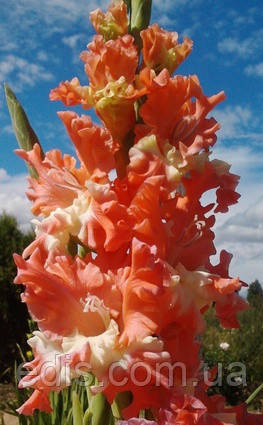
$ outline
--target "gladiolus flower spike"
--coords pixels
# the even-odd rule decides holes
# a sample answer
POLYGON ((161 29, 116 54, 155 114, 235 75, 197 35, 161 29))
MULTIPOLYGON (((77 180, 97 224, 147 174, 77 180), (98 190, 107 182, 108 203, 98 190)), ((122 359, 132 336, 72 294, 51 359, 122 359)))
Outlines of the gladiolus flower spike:
POLYGON ((19 387, 34 389, 32 395, 18 410, 19 414, 32 415, 36 409, 50 412, 49 393, 71 386, 73 378, 93 373, 94 380, 88 391, 90 405, 86 413, 81 411, 78 396, 74 393, 74 418, 80 423, 86 418, 105 424, 121 421, 119 425, 166 425, 170 424, 223 425, 263 424, 263 416, 249 414, 243 405, 230 409, 222 396, 209 396, 202 375, 199 338, 205 327, 203 313, 212 305, 216 315, 223 327, 234 328, 239 327, 237 314, 247 308, 247 303, 238 293, 243 284, 238 277, 229 277, 230 254, 223 250, 218 266, 211 265, 210 256, 216 253, 213 227, 218 213, 225 213, 239 198, 236 188, 240 178, 230 172, 230 165, 223 161, 209 158, 221 125, 210 115, 213 108, 225 99, 224 91, 208 97, 204 92, 196 75, 184 76, 174 73, 191 52, 193 44, 187 37, 180 43, 177 32, 171 33, 154 24, 149 26, 151 2, 138 0, 125 1, 117 0, 110 5, 106 14, 98 9, 89 15, 97 34, 81 55, 89 83, 83 86, 77 78, 62 82, 50 92, 50 100, 61 100, 67 106, 81 105, 85 109, 94 108, 102 124, 94 124, 89 116, 67 111, 57 113, 76 149, 76 157, 64 155, 56 149, 43 154, 38 142, 27 149, 22 147, 16 152, 37 173, 30 176, 27 195, 32 205, 36 238, 25 250, 22 256, 14 255, 18 271, 15 283, 25 286, 22 298, 38 328, 28 342, 35 358, 26 364, 29 373, 20 380, 19 387), (202 195, 215 188, 215 199, 208 204, 201 203, 202 195))

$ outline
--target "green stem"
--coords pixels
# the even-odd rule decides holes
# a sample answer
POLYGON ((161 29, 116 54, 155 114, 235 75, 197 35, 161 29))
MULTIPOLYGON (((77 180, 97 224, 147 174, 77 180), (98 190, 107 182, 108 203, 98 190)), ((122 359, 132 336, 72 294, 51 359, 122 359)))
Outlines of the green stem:
POLYGON ((250 404, 259 393, 263 388, 263 382, 248 398, 245 402, 247 405, 250 404))
POLYGON ((151 12, 152 0, 131 0, 131 24, 130 22, 131 34, 134 36, 136 45, 137 45, 139 52, 140 52, 142 45, 142 41, 140 35, 141 31, 149 26, 151 16, 151 12))
POLYGON ((124 0, 125 5, 126 3, 128 14, 130 14, 131 4, 131 0, 124 0))
POLYGON ((116 171, 117 173, 118 178, 121 179, 126 176, 126 168, 129 163, 129 151, 132 146, 133 146, 134 142, 134 135, 133 130, 131 130, 124 139, 120 148, 115 154, 116 171))

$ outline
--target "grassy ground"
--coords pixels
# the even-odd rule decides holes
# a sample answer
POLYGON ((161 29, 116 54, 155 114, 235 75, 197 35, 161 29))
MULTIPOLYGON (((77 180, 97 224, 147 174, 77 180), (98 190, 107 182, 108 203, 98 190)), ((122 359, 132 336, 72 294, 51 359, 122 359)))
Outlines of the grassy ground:
POLYGON ((4 413, 5 410, 8 402, 14 400, 15 394, 14 388, 12 384, 0 384, 0 424, 9 425, 18 425, 18 419, 15 417, 4 413))

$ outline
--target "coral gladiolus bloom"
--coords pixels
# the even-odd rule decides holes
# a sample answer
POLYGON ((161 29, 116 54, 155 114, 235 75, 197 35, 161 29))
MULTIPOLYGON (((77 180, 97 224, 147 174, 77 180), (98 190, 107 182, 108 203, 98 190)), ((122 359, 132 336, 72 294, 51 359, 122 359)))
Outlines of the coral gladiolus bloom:
MULTIPOLYGON (((81 105, 85 109, 94 108, 103 125, 94 124, 90 117, 67 110, 58 113, 75 148, 76 156, 64 155, 56 149, 43 155, 37 143, 30 151, 18 150, 17 154, 35 169, 35 175, 30 177, 27 195, 32 204, 32 212, 39 218, 33 220, 36 238, 21 255, 14 256, 18 271, 15 283, 24 286, 22 298, 38 328, 28 342, 34 354, 33 360, 24 365, 28 372, 19 383, 20 388, 33 388, 33 394, 17 411, 30 416, 37 409, 50 412, 49 393, 68 387, 74 379, 88 372, 94 374, 98 381, 91 389, 93 394, 102 392, 111 404, 121 392, 131 392, 130 402, 122 409, 120 425, 248 425, 263 424, 263 417, 248 413, 243 405, 227 409, 224 396, 207 394, 209 386, 202 377, 202 362, 200 354, 200 336, 205 328, 204 312, 211 307, 223 327, 239 328, 238 314, 249 306, 238 292, 245 283, 229 274, 231 254, 222 250, 218 265, 212 265, 210 257, 216 253, 214 226, 218 213, 225 213, 239 198, 236 188, 240 177, 230 172, 230 164, 210 157, 220 125, 211 115, 213 108, 225 99, 223 90, 210 97, 204 94, 197 76, 171 75, 191 51, 194 43, 186 37, 180 45, 177 32, 167 32, 155 24, 141 31, 142 45, 129 32, 127 4, 120 0, 112 3, 106 13, 97 10, 91 13, 91 20, 97 33, 81 55, 90 84, 82 86, 78 78, 60 83, 50 94, 50 100, 60 100, 67 106, 81 105), (207 204, 202 196, 212 189, 216 192, 213 200, 207 204), (139 417, 142 408, 147 418, 139 417)), ((209 373, 212 382, 217 372, 213 368, 209 373)))

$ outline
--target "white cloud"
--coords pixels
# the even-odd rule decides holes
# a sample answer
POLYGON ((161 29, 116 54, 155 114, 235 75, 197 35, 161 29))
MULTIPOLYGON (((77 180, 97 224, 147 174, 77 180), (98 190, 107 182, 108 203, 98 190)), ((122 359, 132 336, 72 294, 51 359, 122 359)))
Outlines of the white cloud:
POLYGON ((0 47, 0 51, 6 51, 6 52, 16 49, 17 46, 16 45, 14 42, 8 41, 10 42, 2 43, 1 43, 0 47))
MULTIPOLYGON (((218 141, 211 156, 211 159, 217 158, 225 161, 231 165, 230 171, 235 174, 240 176, 240 181, 236 191, 242 196, 238 199, 238 203, 230 207, 229 211, 225 214, 220 213, 216 215, 216 220, 215 229, 219 228, 232 217, 238 214, 242 214, 247 210, 248 206, 254 204, 256 199, 259 199, 262 195, 262 189, 263 171, 262 169, 263 155, 262 151, 253 150, 250 146, 237 145, 225 146, 218 141)), ((206 193, 206 195, 202 197, 204 204, 207 204, 215 202, 215 190, 206 193)))
POLYGON ((187 36, 191 38, 193 37, 195 33, 201 26, 202 25, 199 20, 197 20, 190 26, 192 27, 185 28, 182 34, 182 36, 187 36))
MULTIPOLYGON (((231 164, 231 172, 240 176, 240 182, 237 188, 237 192, 242 194, 237 204, 231 206, 229 211, 225 214, 216 214, 216 223, 214 229, 216 238, 215 243, 218 253, 223 249, 225 249, 233 254, 233 259, 230 266, 230 273, 233 277, 239 275, 241 279, 248 282, 252 282, 256 278, 262 281, 263 265, 263 205, 262 188, 263 172, 262 168, 263 158, 263 150, 255 149, 251 145, 220 143, 220 138, 213 151, 211 158, 216 158, 221 159, 231 164)), ((205 204, 215 201, 215 195, 214 191, 210 191, 205 198, 205 204)))
MULTIPOLYGON (((246 14, 241 14, 235 9, 231 9, 227 15, 226 19, 227 18, 234 26, 241 26, 243 25, 247 27, 247 25, 255 23, 253 14, 254 16, 253 8, 249 8, 251 9, 247 9, 246 14)), ((258 16, 260 11, 261 10, 257 10, 258 16)))
POLYGON ((9 176, 8 175, 8 174, 5 169, 1 168, 0 169, 0 182, 7 180, 9 176))
POLYGON ((40 81, 49 81, 54 78, 51 72, 46 71, 42 65, 35 63, 31 63, 27 60, 21 57, 10 54, 5 56, 0 63, 0 80, 5 81, 12 81, 12 86, 15 91, 21 91, 25 85, 33 87, 40 81))
POLYGON ((251 76, 255 76, 262 77, 263 79, 263 62, 262 62, 255 65, 248 65, 245 69, 244 71, 246 75, 251 76))
POLYGON ((72 49, 75 49, 79 41, 83 36, 82 34, 74 34, 74 35, 66 37, 63 37, 62 40, 63 43, 72 49))
POLYGON ((218 48, 220 52, 225 53, 233 53, 242 57, 243 57, 248 53, 251 41, 250 39, 243 40, 242 43, 240 40, 229 37, 222 40, 218 43, 218 48))
POLYGON ((251 146, 241 145, 234 145, 228 146, 221 144, 219 140, 213 151, 212 158, 216 158, 221 159, 231 164, 231 172, 240 176, 240 181, 237 190, 241 195, 238 204, 234 205, 227 214, 219 215, 220 219, 220 224, 228 219, 233 215, 243 212, 262 195, 262 189, 263 171, 262 166, 263 158, 263 154, 262 150, 253 149, 251 146))
POLYGON ((24 43, 25 47, 31 41, 26 35, 31 34, 45 38, 59 32, 63 32, 71 28, 72 24, 85 24, 88 31, 88 16, 90 11, 99 7, 105 9, 108 5, 108 0, 43 0, 40 2, 37 0, 28 0, 24 2, 19 2, 16 0, 9 0, 8 4, 3 4, 1 9, 2 15, 6 18, 1 29, 5 36, 5 41, 11 40, 15 37, 18 42, 17 48, 24 43), (15 30, 10 34, 10 25, 15 30), (18 36, 22 36, 20 40, 18 36))
POLYGON ((219 249, 226 249, 234 254, 233 260, 231 266, 231 275, 240 275, 240 278, 250 283, 256 278, 262 281, 263 269, 263 248, 262 244, 263 238, 263 197, 260 198, 243 211, 236 214, 229 219, 221 226, 216 229, 216 244, 219 249))
POLYGON ((49 58, 47 52, 46 52, 42 50, 37 53, 37 58, 38 60, 43 62, 47 62, 49 58))
POLYGON ((24 230, 30 228, 30 220, 32 219, 32 215, 30 209, 31 204, 27 199, 25 193, 26 188, 27 184, 26 174, 22 174, 14 176, 10 176, 3 167, 0 171, 0 213, 4 211, 9 214, 14 215, 17 219, 21 229, 24 230))
MULTIPOLYGON (((194 21, 193 26, 197 26, 193 11, 197 5, 197 8, 203 0, 166 0, 158 1, 152 1, 152 17, 151 21, 153 22, 157 21, 159 25, 168 29, 174 31, 177 25, 178 15, 183 16, 186 10, 188 10, 191 6, 191 13, 194 21)), ((190 28, 188 28, 189 32, 190 34, 190 28)), ((193 32, 191 29, 191 35, 193 32)), ((200 26, 200 23, 197 25, 200 26)))
POLYGON ((12 125, 4 125, 0 131, 2 132, 0 133, 13 134, 14 134, 14 129, 13 131, 12 125))
POLYGON ((221 125, 221 129, 217 133, 221 139, 232 139, 237 140, 244 139, 248 139, 251 141, 257 141, 263 138, 263 132, 262 123, 248 106, 244 107, 238 106, 228 106, 223 109, 218 109, 213 111, 213 115, 221 125))
POLYGON ((227 146, 222 144, 218 141, 214 149, 213 153, 213 157, 223 158, 226 161, 230 163, 235 171, 234 172, 243 175, 251 174, 252 170, 259 168, 262 166, 263 155, 262 151, 253 150, 251 146, 242 145, 244 144, 227 146))
POLYGON ((153 0, 153 9, 155 12, 155 9, 160 11, 163 13, 170 13, 174 10, 177 9, 181 10, 190 5, 191 5, 191 7, 195 6, 201 3, 203 1, 201 0, 175 0, 177 1, 171 0, 161 0, 163 1, 158 1, 154 2, 153 0))
POLYGON ((262 51, 262 44, 261 42, 263 34, 263 30, 257 30, 252 33, 248 38, 239 39, 236 37, 227 37, 218 42, 217 46, 219 51, 222 53, 227 53, 245 59, 252 56, 262 51))

